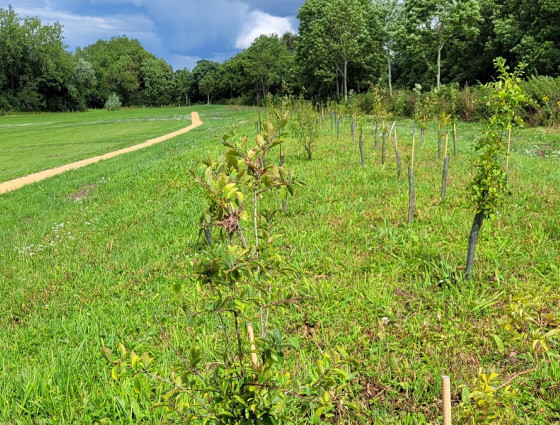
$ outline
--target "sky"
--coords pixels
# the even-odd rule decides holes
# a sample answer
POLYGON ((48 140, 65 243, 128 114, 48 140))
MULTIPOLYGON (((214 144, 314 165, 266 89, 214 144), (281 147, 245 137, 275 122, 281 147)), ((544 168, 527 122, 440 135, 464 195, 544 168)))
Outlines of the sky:
POLYGON ((139 40, 145 48, 159 58, 165 59, 174 69, 193 68, 198 60, 207 59, 222 62, 250 45, 253 40, 262 34, 282 34, 289 31, 296 33, 298 28, 297 13, 304 0, 0 0, 0 8, 6 8, 11 4, 14 10, 20 17, 37 16, 44 24, 58 22, 63 25, 64 40, 70 51, 74 51, 76 47, 84 47, 100 39, 109 39, 114 36, 125 35, 130 38, 139 40))

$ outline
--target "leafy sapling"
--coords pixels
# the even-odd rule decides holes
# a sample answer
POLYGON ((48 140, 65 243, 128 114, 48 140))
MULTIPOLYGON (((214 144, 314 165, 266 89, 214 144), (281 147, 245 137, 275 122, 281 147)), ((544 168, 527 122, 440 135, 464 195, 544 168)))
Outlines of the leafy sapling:
POLYGON ((466 266, 466 279, 470 280, 474 261, 475 251, 479 233, 485 219, 495 214, 505 195, 507 186, 507 174, 502 164, 501 158, 507 152, 504 140, 504 135, 518 117, 515 112, 517 107, 525 98, 523 93, 518 84, 518 71, 510 74, 503 58, 497 58, 494 63, 499 73, 497 82, 487 84, 488 92, 486 103, 492 113, 486 132, 478 141, 474 148, 480 153, 476 163, 477 173, 469 185, 470 193, 476 212, 470 232, 466 266))
POLYGON ((312 160, 313 154, 319 134, 318 122, 315 110, 310 102, 301 99, 296 104, 296 113, 295 111, 296 118, 293 129, 299 143, 304 149, 309 160, 312 160))

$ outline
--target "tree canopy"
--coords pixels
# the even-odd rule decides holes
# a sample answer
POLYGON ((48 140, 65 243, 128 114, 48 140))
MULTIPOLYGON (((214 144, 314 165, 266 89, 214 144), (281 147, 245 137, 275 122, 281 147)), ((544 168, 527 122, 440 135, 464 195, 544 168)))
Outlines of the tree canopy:
POLYGON ((145 50, 139 41, 122 36, 96 42, 70 53, 64 44, 63 29, 61 24, 43 25, 37 17, 19 17, 11 7, 0 9, 0 110, 79 110, 102 107, 111 94, 116 94, 125 106, 181 104, 236 99, 244 103, 254 103, 268 95, 302 95, 313 100, 344 99, 352 92, 362 92, 375 83, 388 87, 413 88, 417 83, 428 89, 450 83, 467 84, 484 83, 492 79, 494 57, 505 57, 512 67, 524 61, 528 75, 560 76, 560 2, 548 0, 306 0, 299 10, 299 34, 261 35, 247 48, 222 63, 204 59, 199 61, 193 69, 174 70, 166 61, 145 50))

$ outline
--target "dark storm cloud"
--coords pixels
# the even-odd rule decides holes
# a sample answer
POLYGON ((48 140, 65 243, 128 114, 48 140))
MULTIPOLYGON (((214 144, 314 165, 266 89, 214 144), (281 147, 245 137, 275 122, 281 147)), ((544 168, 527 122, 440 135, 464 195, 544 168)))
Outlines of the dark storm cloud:
MULTIPOLYGON (((111 0, 18 0, 14 8, 20 16, 37 16, 45 23, 59 22, 63 25, 65 40, 71 49, 88 45, 100 39, 108 39, 114 36, 125 35, 130 38, 136 38, 152 53, 167 60, 175 69, 186 67, 191 68, 202 58, 223 61, 242 49, 248 47, 255 38, 262 34, 279 34, 298 31, 295 17, 304 0, 111 0)), ((8 7, 7 0, 0 0, 0 7, 8 7)))

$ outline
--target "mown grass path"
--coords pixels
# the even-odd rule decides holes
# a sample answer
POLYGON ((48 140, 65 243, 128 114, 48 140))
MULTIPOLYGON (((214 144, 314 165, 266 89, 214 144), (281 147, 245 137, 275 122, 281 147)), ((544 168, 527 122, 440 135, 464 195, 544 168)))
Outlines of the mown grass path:
POLYGON ((203 125, 198 113, 193 111, 191 114, 191 125, 177 131, 172 132, 162 136, 147 140, 145 142, 111 152, 61 166, 35 173, 22 177, 10 180, 0 184, 0 194, 19 189, 25 185, 41 181, 45 179, 62 173, 66 171, 81 168, 88 165, 120 155, 142 149, 172 138, 186 133, 193 129, 203 125))

